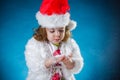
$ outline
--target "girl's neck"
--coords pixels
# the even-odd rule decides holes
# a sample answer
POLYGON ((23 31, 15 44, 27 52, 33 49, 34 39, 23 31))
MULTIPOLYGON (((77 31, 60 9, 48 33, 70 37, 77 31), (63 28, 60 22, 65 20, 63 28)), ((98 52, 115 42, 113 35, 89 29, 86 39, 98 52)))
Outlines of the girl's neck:
POLYGON ((60 48, 61 44, 62 43, 57 43, 47 42, 58 48, 60 48))
POLYGON ((60 43, 51 43, 57 47, 61 46, 60 45, 60 43))

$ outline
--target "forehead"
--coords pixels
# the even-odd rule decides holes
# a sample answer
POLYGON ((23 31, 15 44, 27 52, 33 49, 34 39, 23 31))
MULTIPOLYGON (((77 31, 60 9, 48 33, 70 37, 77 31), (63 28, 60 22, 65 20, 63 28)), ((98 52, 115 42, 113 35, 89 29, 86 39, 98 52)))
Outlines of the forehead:
POLYGON ((54 30, 65 29, 65 27, 60 27, 58 28, 45 28, 49 30, 54 30))

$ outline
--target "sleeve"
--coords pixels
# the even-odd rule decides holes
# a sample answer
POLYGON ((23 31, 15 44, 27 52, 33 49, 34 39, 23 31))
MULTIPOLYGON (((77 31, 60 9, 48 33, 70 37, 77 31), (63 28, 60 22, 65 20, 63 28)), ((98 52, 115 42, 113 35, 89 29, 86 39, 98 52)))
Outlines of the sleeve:
POLYGON ((72 73, 76 74, 80 72, 82 70, 83 66, 83 59, 80 52, 80 48, 79 47, 75 41, 76 40, 71 39, 71 43, 73 44, 71 44, 73 56, 72 60, 75 61, 75 67, 72 69, 71 70, 72 73))
POLYGON ((44 60, 41 56, 39 50, 41 49, 38 49, 38 44, 34 39, 30 39, 26 45, 25 50, 25 57, 27 66, 30 74, 29 75, 27 80, 36 80, 34 79, 38 77, 39 76, 42 80, 43 78, 42 77, 46 76, 42 74, 47 74, 45 73, 49 70, 45 67, 44 62, 44 60))

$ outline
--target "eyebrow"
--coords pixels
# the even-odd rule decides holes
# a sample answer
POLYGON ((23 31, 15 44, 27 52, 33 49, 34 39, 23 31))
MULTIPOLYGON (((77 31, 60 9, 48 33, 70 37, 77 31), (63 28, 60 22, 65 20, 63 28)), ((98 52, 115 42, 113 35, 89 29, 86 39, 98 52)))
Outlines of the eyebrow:
POLYGON ((51 29, 47 29, 50 30, 54 30, 54 28, 49 28, 51 29))
POLYGON ((65 29, 63 28, 58 28, 61 29, 65 29))
POLYGON ((62 28, 55 28, 58 29, 64 29, 64 27, 60 27, 62 28))

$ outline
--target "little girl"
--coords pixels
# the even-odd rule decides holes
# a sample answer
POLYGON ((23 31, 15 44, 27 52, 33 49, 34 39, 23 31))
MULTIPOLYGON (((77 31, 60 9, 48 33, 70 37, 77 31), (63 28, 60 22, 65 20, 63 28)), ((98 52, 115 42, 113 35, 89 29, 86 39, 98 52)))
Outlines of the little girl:
POLYGON ((26 46, 25 53, 26 64, 27 64, 29 70, 27 80, 75 80, 74 75, 75 74, 80 72, 83 66, 83 59, 80 53, 79 47, 78 46, 74 40, 70 37, 70 31, 74 29, 76 25, 75 26, 75 21, 71 20, 70 19, 70 15, 68 11, 69 9, 68 1, 66 0, 43 0, 40 10, 40 11, 37 12, 36 17, 40 26, 39 27, 35 32, 33 36, 28 42, 26 46))

